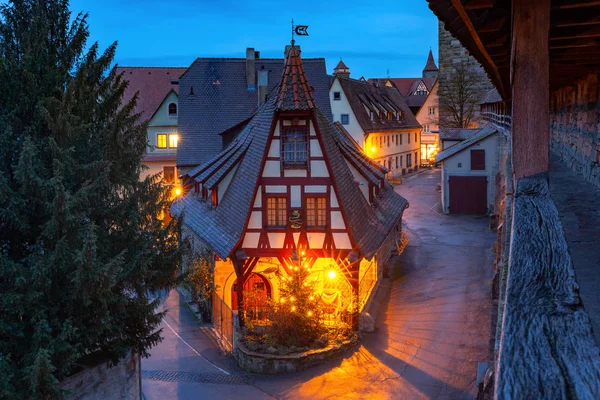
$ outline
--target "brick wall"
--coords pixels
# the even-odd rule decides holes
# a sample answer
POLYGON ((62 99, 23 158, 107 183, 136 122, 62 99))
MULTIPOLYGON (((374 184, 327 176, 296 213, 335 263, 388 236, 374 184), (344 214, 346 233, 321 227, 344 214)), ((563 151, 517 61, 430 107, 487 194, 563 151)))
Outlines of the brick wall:
MULTIPOLYGON (((479 75, 480 83, 480 101, 488 91, 494 88, 486 73, 483 68, 469 53, 449 32, 444 29, 444 24, 440 21, 438 34, 439 38, 439 80, 441 85, 444 80, 450 79, 451 75, 455 72, 454 66, 458 64, 463 63, 479 75)), ((442 122, 444 119, 444 112, 440 108, 440 127, 443 127, 442 122)), ((478 122, 478 107, 476 107, 475 122, 478 122)), ((441 91, 438 96, 443 97, 443 93, 441 91)))
POLYGON ((600 187, 600 168, 598 164, 600 160, 600 95, 599 74, 591 74, 575 83, 571 86, 565 87, 552 93, 551 98, 550 132, 551 136, 551 150, 560 156, 566 165, 592 183, 600 187))
POLYGON ((109 368, 107 364, 102 364, 95 367, 86 369, 74 375, 67 378, 60 383, 61 388, 71 393, 64 398, 68 400, 104 400, 111 399, 120 400, 141 399, 141 376, 139 356, 130 353, 117 365, 109 368))

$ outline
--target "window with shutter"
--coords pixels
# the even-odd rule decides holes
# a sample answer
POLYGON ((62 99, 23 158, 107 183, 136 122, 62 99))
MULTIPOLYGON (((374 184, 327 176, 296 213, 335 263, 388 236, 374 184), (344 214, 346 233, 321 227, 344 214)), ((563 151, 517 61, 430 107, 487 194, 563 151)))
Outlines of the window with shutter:
POLYGON ((470 154, 471 164, 471 170, 485 170, 486 168, 485 157, 485 150, 471 150, 470 154))

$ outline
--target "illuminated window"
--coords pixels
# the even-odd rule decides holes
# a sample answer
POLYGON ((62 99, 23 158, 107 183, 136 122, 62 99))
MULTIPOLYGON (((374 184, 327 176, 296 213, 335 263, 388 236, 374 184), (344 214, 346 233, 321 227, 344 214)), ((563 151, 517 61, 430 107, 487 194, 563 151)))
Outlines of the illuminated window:
POLYGON ((315 227, 322 228, 326 227, 327 221, 327 214, 326 197, 306 197, 307 217, 307 227, 315 227))
POLYGON ((169 148, 177 148, 178 142, 178 134, 170 134, 169 137, 169 148))
POLYGON ((308 160, 308 135, 305 127, 297 127, 284 127, 282 138, 282 158, 283 166, 287 168, 306 168, 308 160))
POLYGON ((165 134, 157 134, 157 148, 162 149, 168 148, 167 147, 167 135, 165 134))
POLYGON ((267 226, 272 227, 285 227, 287 220, 287 199, 284 197, 267 197, 267 226))
POLYGON ((170 103, 168 107, 168 115, 171 116, 176 116, 177 114, 177 104, 173 103, 170 103))
POLYGON ((168 184, 171 184, 175 182, 175 167, 173 166, 164 166, 163 169, 163 181, 168 184))

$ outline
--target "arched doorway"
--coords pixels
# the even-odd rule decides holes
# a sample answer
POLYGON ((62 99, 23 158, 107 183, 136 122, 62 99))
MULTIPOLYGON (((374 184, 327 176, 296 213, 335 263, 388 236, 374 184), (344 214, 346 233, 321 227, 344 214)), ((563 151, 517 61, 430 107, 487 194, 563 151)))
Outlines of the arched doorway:
MULTIPOLYGON (((268 301, 272 295, 271 286, 269 282, 264 276, 254 273, 252 273, 246 280, 243 288, 244 294, 244 311, 246 312, 247 318, 254 320, 264 319, 266 316, 266 311, 268 301)), ((232 310, 236 311, 238 306, 237 301, 238 297, 237 292, 237 278, 231 288, 232 310)))

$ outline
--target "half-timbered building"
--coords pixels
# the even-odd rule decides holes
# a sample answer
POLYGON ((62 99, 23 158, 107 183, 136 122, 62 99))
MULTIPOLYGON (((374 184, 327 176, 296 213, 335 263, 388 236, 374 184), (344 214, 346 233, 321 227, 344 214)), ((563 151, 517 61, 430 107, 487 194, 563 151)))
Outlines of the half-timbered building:
POLYGON ((337 128, 316 105, 312 88, 306 78, 299 48, 289 45, 280 83, 233 141, 213 159, 187 172, 183 177, 187 193, 173 204, 172 213, 182 220, 184 233, 196 251, 209 250, 215 254, 214 276, 216 292, 223 301, 238 313, 240 324, 244 323, 244 313, 252 303, 244 300, 245 293, 254 292, 254 298, 278 300, 279 281, 289 275, 292 268, 308 267, 322 300, 332 308, 356 314, 362 310, 381 273, 381 263, 386 262, 395 248, 401 227, 401 217, 408 204, 385 180, 387 170, 364 155, 359 146, 345 133, 337 128))

